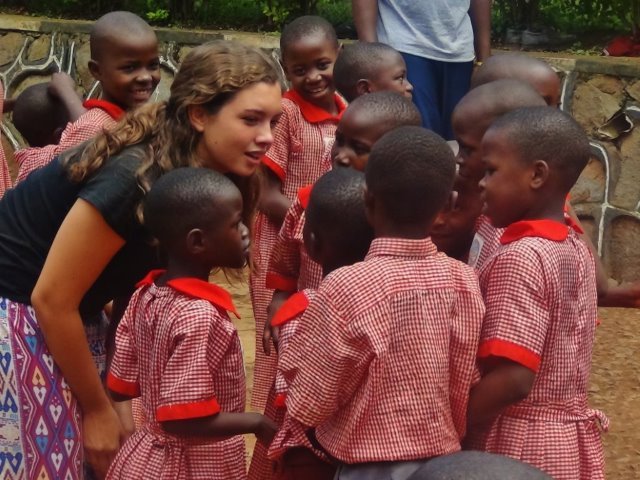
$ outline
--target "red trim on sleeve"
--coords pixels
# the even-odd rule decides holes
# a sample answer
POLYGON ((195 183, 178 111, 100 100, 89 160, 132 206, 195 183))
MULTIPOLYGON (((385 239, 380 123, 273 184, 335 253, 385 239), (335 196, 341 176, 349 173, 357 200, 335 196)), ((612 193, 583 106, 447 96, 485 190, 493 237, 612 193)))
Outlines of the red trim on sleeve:
POLYGON ((297 292, 287 299, 285 302, 272 318, 271 323, 272 326, 279 326, 301 315, 307 308, 309 304, 309 298, 302 292, 297 292))
POLYGON ((266 155, 262 157, 262 164, 268 168, 284 183, 286 173, 283 168, 274 161, 266 155))
POLYGON ((108 388, 112 391, 132 398, 140 396, 140 387, 138 382, 129 382, 121 379, 117 377, 109 371, 107 375, 106 383, 108 388))
POLYGON ((541 361, 541 357, 532 351, 514 343, 498 339, 493 339, 481 343, 479 347, 477 357, 481 359, 485 359, 489 357, 501 357, 513 361, 526 367, 537 373, 539 369, 541 361))
POLYGON ((289 99, 298 105, 303 116, 309 123, 318 123, 326 121, 333 121, 338 122, 347 106, 346 102, 338 95, 334 93, 334 100, 337 107, 338 113, 334 115, 322 108, 306 100, 295 90, 289 90, 283 94, 283 98, 289 99))
POLYGON ((118 121, 124 116, 126 112, 121 108, 119 106, 105 100, 97 99, 90 99, 83 102, 83 106, 87 109, 98 108, 104 111, 111 116, 114 120, 118 121))
POLYGON ((276 397, 274 401, 274 406, 277 408, 286 408, 286 393, 281 393, 276 395, 276 397))
POLYGON ((306 210, 306 209, 308 205, 313 185, 313 184, 300 188, 298 191, 297 196, 303 208, 306 210))
POLYGON ((563 241, 568 237, 569 227, 564 223, 546 219, 544 220, 537 220, 529 221, 525 220, 516 222, 508 226, 500 238, 500 243, 503 245, 519 240, 526 237, 539 237, 558 242, 563 241))
POLYGON ((156 410, 156 420, 162 422, 160 421, 180 420, 210 416, 219 413, 221 410, 220 406, 215 398, 212 399, 196 402, 181 404, 176 404, 158 407, 156 410))
POLYGON ((297 279, 288 277, 275 273, 271 272, 267 272, 266 276, 265 287, 269 289, 293 292, 297 291, 297 279))

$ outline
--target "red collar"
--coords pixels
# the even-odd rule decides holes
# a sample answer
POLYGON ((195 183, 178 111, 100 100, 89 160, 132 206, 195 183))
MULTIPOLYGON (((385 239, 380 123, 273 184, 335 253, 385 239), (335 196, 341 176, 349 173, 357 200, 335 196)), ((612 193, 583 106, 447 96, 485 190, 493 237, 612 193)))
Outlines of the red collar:
POLYGON ((125 112, 122 108, 112 103, 105 100, 97 99, 90 99, 83 102, 83 106, 88 109, 97 108, 101 109, 111 116, 114 120, 118 121, 124 116, 125 112))
POLYGON ((303 208, 306 210, 307 206, 308 206, 312 189, 313 185, 313 184, 300 188, 298 191, 298 198, 303 208))
MULTIPOLYGON (((168 281, 166 285, 181 293, 193 298, 202 299, 210 302, 215 306, 232 313, 238 318, 240 317, 233 303, 231 295, 224 289, 218 286, 196 278, 188 277, 178 278, 168 281)), ((159 269, 150 271, 145 278, 136 284, 136 288, 153 284, 158 277, 165 273, 166 270, 159 269)))
POLYGON ((322 108, 305 100, 296 90, 288 90, 282 97, 292 101, 298 105, 304 118, 311 123, 318 123, 326 121, 333 121, 338 122, 347 106, 343 99, 336 94, 334 94, 334 99, 338 109, 337 115, 333 115, 322 108))
POLYGON ((551 220, 537 220, 527 221, 526 220, 516 222, 508 226, 500 238, 500 243, 503 245, 519 240, 526 237, 538 237, 558 242, 563 241, 568 237, 570 227, 564 223, 551 220))
POLYGON ((288 298, 272 318, 271 323, 272 326, 280 326, 302 314, 307 308, 309 304, 309 300, 304 292, 297 292, 288 298))

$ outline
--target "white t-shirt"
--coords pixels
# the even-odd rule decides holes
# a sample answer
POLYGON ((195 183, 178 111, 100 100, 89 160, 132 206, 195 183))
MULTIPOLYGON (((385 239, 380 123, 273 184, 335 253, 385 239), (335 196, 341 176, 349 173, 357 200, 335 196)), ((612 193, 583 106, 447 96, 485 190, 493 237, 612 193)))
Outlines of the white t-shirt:
POLYGON ((377 30, 378 40, 391 46, 401 52, 440 61, 455 62, 467 62, 475 58, 473 29, 469 15, 470 0, 378 0, 378 15, 377 30))

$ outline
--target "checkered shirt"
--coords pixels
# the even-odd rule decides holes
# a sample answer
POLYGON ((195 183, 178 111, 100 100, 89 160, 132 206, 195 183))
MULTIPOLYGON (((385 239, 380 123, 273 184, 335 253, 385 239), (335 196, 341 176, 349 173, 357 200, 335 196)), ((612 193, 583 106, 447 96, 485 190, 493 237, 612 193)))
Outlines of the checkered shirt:
POLYGON ((33 147, 20 150, 15 153, 15 159, 19 167, 16 183, 21 182, 33 171, 46 165, 54 158, 64 151, 94 137, 105 130, 113 128, 117 122, 107 112, 100 108, 92 108, 79 117, 76 121, 68 124, 62 134, 60 141, 57 145, 48 145, 44 147, 33 147))
POLYGON ((244 439, 241 435, 218 442, 172 436, 165 433, 158 423, 164 421, 205 417, 221 412, 243 412, 245 407, 245 379, 241 346, 236 329, 225 310, 235 311, 229 294, 221 288, 196 279, 174 279, 165 286, 156 286, 152 280, 163 272, 156 271, 149 275, 134 294, 117 331, 115 353, 106 383, 111 390, 130 396, 140 394, 145 415, 150 421, 124 444, 111 468, 111 478, 155 478, 157 471, 157 478, 212 479, 246 478, 244 439))
POLYGON ((594 260, 588 248, 566 224, 544 220, 534 222, 518 222, 508 227, 500 239, 501 245, 479 270, 480 282, 486 305, 486 312, 478 355, 480 362, 489 357, 502 357, 521 364, 535 372, 536 376, 531 392, 526 399, 509 407, 493 422, 485 428, 469 433, 469 443, 472 448, 507 455, 537 466, 559 480, 604 479, 604 465, 600 429, 608 423, 602 413, 589 408, 587 404, 588 384, 597 313, 597 301, 594 260))
POLYGON ((476 276, 471 268, 438 252, 431 239, 415 240, 392 238, 379 238, 374 240, 365 261, 336 270, 325 278, 303 317, 294 337, 282 358, 280 368, 289 386, 286 405, 289 414, 304 426, 316 428, 316 436, 327 452, 345 463, 354 463, 419 459, 458 451, 465 432, 467 402, 475 371, 475 360, 484 308, 476 276))
POLYGON ((472 242, 467 263, 478 272, 487 260, 497 249, 500 245, 500 238, 505 229, 497 228, 493 226, 487 216, 481 215, 476 222, 475 228, 476 232, 472 242))
MULTIPOLYGON (((336 102, 339 108, 339 115, 332 115, 305 101, 294 91, 289 91, 284 96, 282 103, 283 113, 273 132, 275 141, 263 159, 264 165, 277 175, 282 183, 282 193, 293 202, 300 187, 314 183, 319 177, 331 168, 330 153, 335 137, 335 131, 341 114, 346 106, 337 95, 336 102)), ((273 290, 265 287, 267 270, 273 247, 280 228, 259 211, 254 222, 252 257, 256 269, 250 279, 251 298, 256 324, 256 352, 254 382, 252 396, 252 407, 260 409, 264 408, 266 398, 274 380, 276 361, 276 355, 266 356, 263 351, 261 337, 267 315, 267 308, 271 301, 273 290)))
POLYGON ((286 215, 272 252, 266 277, 266 288, 292 292, 308 289, 317 289, 322 279, 322 267, 310 258, 304 246, 303 231, 306 217, 305 212, 311 190, 311 186, 301 188, 296 198, 286 215))
MULTIPOLYGON (((12 182, 6 158, 2 147, 1 138, 1 131, 0 134, 0 199, 4 194, 4 192, 8 189, 12 187, 12 182)), ((0 82, 0 124, 1 126, 3 104, 4 102, 4 93, 3 89, 2 82, 0 82)))

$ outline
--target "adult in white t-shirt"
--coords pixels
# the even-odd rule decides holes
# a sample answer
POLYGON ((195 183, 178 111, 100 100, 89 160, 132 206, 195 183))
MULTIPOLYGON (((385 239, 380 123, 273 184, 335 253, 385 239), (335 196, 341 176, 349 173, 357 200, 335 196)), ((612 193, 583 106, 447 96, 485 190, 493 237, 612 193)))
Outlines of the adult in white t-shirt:
POLYGON ((448 139, 453 139, 450 119, 452 110, 461 98, 467 93, 474 64, 482 61, 490 55, 491 0, 352 0, 354 22, 361 41, 386 43, 401 52, 407 64, 408 79, 414 86, 414 100, 423 117, 423 124, 448 139))

